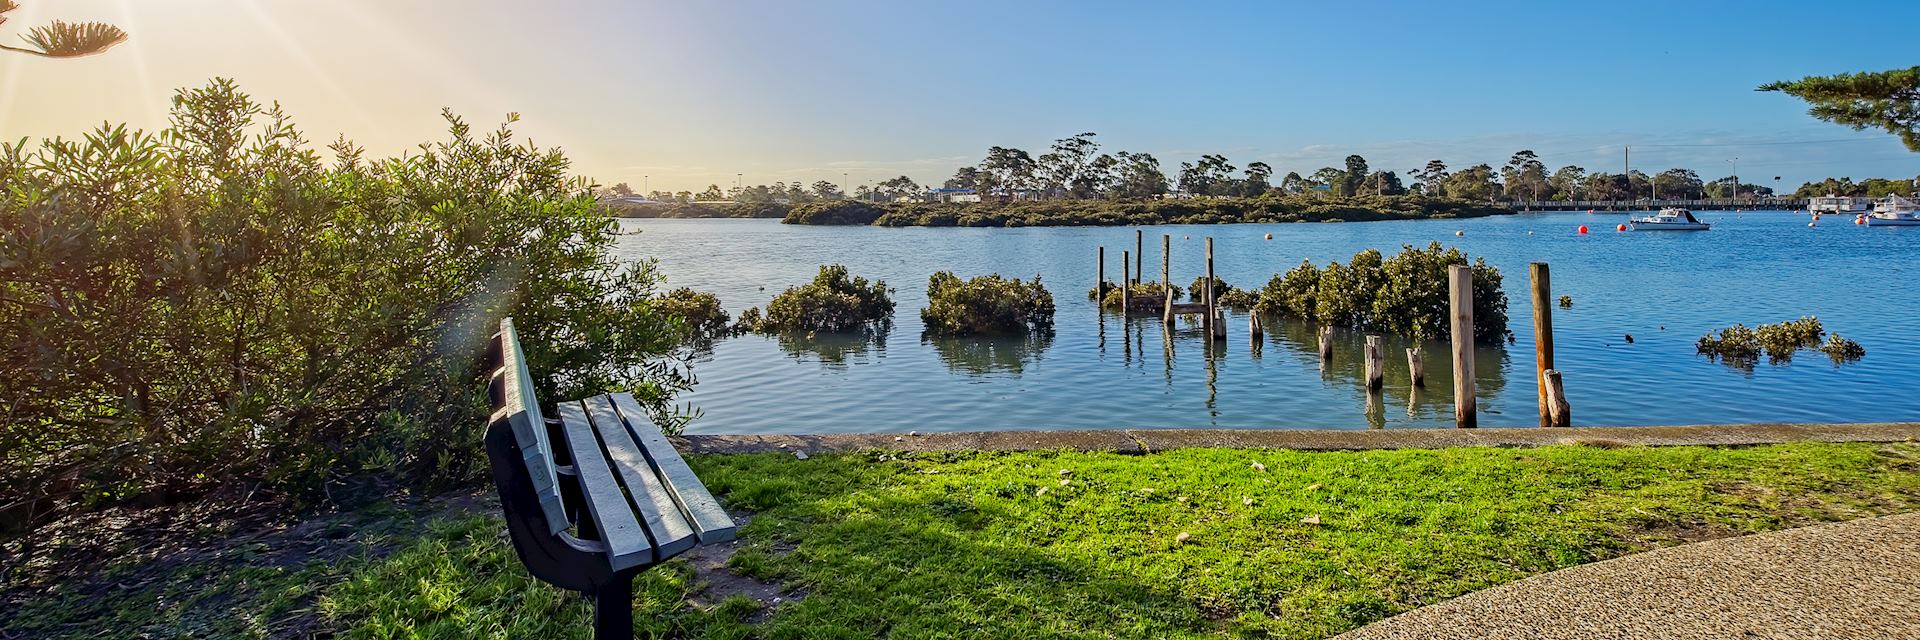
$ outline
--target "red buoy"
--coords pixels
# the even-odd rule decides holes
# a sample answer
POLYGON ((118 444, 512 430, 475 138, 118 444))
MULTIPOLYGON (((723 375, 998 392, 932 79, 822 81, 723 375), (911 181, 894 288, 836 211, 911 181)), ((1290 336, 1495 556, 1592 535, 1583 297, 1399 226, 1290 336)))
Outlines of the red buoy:
POLYGON ((1578 234, 1588 234, 1589 230, 1587 226, 1583 225, 1578 227, 1578 234))
POLYGON ((1627 225, 1623 224, 1618 224, 1615 231, 1623 232, 1627 230, 1627 225))

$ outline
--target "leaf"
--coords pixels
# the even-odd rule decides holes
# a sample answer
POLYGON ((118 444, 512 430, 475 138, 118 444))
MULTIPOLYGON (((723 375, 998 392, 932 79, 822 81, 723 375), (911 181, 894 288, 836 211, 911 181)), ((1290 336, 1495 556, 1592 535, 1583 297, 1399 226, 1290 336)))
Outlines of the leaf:
POLYGON ((1317 526, 1321 524, 1321 516, 1317 514, 1303 519, 1302 518, 1301 523, 1309 525, 1313 525, 1317 526))

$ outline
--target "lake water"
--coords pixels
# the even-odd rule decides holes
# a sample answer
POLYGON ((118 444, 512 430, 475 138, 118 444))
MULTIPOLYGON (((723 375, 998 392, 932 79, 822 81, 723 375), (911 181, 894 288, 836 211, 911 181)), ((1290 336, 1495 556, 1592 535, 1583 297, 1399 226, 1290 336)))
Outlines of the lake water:
MULTIPOLYGON (((1246 315, 1229 313, 1225 346, 1209 348, 1196 325, 1183 321, 1169 335, 1156 318, 1103 315, 1085 295, 1094 283, 1096 246, 1107 246, 1109 279, 1119 280, 1119 252, 1132 249, 1135 227, 974 229, 793 226, 770 220, 623 220, 622 257, 657 257, 670 285, 715 292, 732 313, 763 304, 784 288, 809 281, 821 264, 838 263, 897 288, 892 330, 876 337, 777 338, 754 335, 725 339, 692 362, 700 383, 685 399, 705 411, 690 433, 798 433, 1197 427, 1270 428, 1428 428, 1452 426, 1451 366, 1445 342, 1426 343, 1426 389, 1411 388, 1401 338, 1388 337, 1386 388, 1374 399, 1363 388, 1359 335, 1342 331, 1332 367, 1320 367, 1312 326, 1272 320, 1258 349, 1249 340, 1246 315), (926 277, 938 270, 1044 279, 1058 303, 1055 334, 1047 338, 987 340, 922 338, 926 277)), ((1173 234, 1173 280, 1183 287, 1204 270, 1203 237, 1215 237, 1217 274, 1234 286, 1254 286, 1308 258, 1321 265, 1371 247, 1390 253, 1436 240, 1487 260, 1504 274, 1514 344, 1477 350, 1477 394, 1481 426, 1534 426, 1537 422, 1527 268, 1529 261, 1550 262, 1555 296, 1570 295, 1575 306, 1553 309, 1556 352, 1576 426, 1920 420, 1920 301, 1915 298, 1920 228, 1863 227, 1832 216, 1809 229, 1807 216, 1785 212, 1701 212, 1715 227, 1709 232, 1614 232, 1625 215, 1574 212, 1431 221, 1146 226, 1147 270, 1158 278, 1160 234, 1173 234), (1869 353, 1860 361, 1836 366, 1819 351, 1803 350, 1789 363, 1735 367, 1695 354, 1694 341, 1709 330, 1793 319, 1816 314, 1828 330, 1860 341, 1869 353)))

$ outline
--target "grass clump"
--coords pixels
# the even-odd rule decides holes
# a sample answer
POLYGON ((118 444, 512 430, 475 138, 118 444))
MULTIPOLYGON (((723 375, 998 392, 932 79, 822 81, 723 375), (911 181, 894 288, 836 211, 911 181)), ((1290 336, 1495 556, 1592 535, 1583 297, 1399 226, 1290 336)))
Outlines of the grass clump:
POLYGON ((920 312, 928 334, 942 336, 1002 335, 1049 331, 1052 326, 1055 307, 1052 295, 1042 284, 1038 275, 1030 282, 1005 278, 995 274, 963 280, 949 272, 942 271, 931 275, 928 287, 929 305, 920 312))
POLYGON ((1507 301, 1499 270, 1481 259, 1471 260, 1456 248, 1445 248, 1436 242, 1421 250, 1408 245, 1390 259, 1372 248, 1356 254, 1349 263, 1330 262, 1324 269, 1307 262, 1275 277, 1261 290, 1255 308, 1258 312, 1313 320, 1322 324, 1396 333, 1404 336, 1427 339, 1445 337, 1450 329, 1448 267, 1469 264, 1473 275, 1474 334, 1477 341, 1496 342, 1507 336, 1507 301))
POLYGON ((869 281, 862 277, 851 277, 846 267, 837 264, 822 266, 812 283, 785 290, 770 301, 763 315, 757 308, 742 313, 742 324, 763 333, 794 332, 847 333, 861 331, 890 320, 894 309, 889 290, 883 281, 869 281))

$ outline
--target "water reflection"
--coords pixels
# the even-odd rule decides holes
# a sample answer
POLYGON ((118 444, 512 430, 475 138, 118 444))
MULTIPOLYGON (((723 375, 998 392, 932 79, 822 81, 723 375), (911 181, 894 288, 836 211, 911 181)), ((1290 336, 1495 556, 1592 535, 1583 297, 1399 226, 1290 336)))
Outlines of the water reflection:
POLYGON ((943 363, 952 371, 972 375, 1009 374, 1017 375, 1042 358, 1055 339, 1052 332, 1039 332, 1021 336, 938 337, 922 335, 921 344, 930 345, 943 363))
MULTIPOLYGON (((1386 334, 1383 355, 1384 383, 1382 391, 1370 392, 1365 391, 1364 348, 1366 333, 1337 327, 1333 333, 1333 357, 1330 363, 1319 362, 1318 325, 1294 319, 1268 318, 1265 324, 1267 340, 1304 363, 1318 363, 1321 379, 1330 385, 1351 388, 1367 396, 1362 411, 1370 427, 1379 428, 1385 425, 1385 406, 1405 404, 1409 419, 1452 422, 1453 412, 1453 376, 1450 344, 1444 341, 1418 341, 1386 334), (1425 388, 1413 387, 1406 349, 1421 347, 1425 388)), ((1488 399, 1501 393, 1507 385, 1506 373, 1509 357, 1504 344, 1478 346, 1474 351, 1475 391, 1482 412, 1489 412, 1488 399)))
POLYGON ((830 368, 841 369, 852 363, 870 360, 869 356, 885 355, 887 337, 892 327, 888 324, 857 333, 825 333, 811 334, 777 333, 774 337, 779 347, 789 355, 802 362, 814 361, 830 368))

